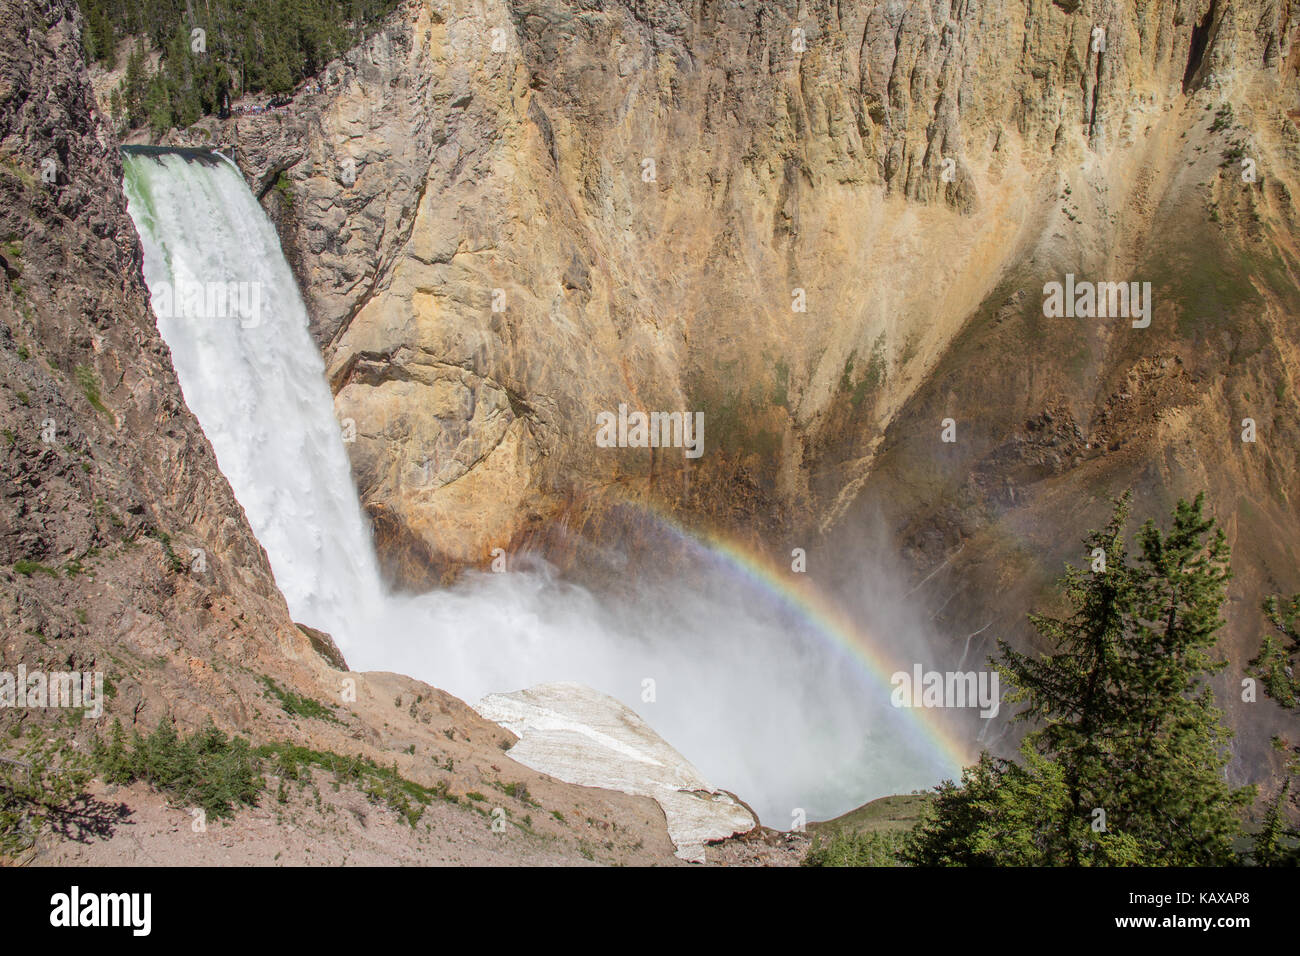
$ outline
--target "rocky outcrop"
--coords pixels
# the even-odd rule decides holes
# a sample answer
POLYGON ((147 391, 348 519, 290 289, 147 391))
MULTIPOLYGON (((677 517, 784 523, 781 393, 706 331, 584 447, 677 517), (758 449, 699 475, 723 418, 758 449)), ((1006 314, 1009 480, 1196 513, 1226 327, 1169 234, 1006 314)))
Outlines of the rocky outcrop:
POLYGON ((330 634, 300 623, 297 627, 308 639, 314 651, 331 667, 336 670, 343 671, 349 670, 344 657, 330 634))

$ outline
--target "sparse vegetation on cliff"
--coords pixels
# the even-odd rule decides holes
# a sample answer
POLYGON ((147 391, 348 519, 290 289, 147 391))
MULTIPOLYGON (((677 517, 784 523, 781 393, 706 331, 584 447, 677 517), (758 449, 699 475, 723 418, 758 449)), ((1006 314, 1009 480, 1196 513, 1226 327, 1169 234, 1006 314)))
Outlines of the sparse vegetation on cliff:
POLYGON ((261 679, 269 696, 273 697, 279 704, 282 710, 289 715, 340 723, 338 718, 329 706, 325 705, 314 699, 303 696, 283 688, 271 677, 264 675, 261 679))
POLYGON ((108 783, 125 784, 141 780, 166 793, 183 806, 201 808, 210 820, 231 817, 240 806, 255 805, 267 784, 260 772, 260 762, 247 740, 237 736, 231 737, 211 725, 192 735, 182 736, 170 720, 162 719, 152 734, 146 736, 137 731, 128 740, 119 720, 115 722, 108 742, 96 739, 92 757, 97 771, 108 783))
MULTIPOLYGON (((254 748, 245 738, 227 735, 212 725, 190 735, 179 734, 171 721, 164 718, 150 735, 135 732, 129 739, 117 720, 107 741, 97 739, 91 755, 95 772, 108 783, 127 784, 140 780, 166 794, 181 807, 202 809, 209 820, 229 818, 242 806, 256 806, 268 786, 267 775, 277 778, 282 792, 286 782, 310 783, 312 767, 332 773, 336 785, 353 784, 375 802, 388 806, 412 826, 419 821, 426 806, 436 799, 457 802, 445 787, 425 787, 402 776, 395 768, 382 767, 369 758, 345 756, 279 741, 254 748)), ((74 778, 81 787, 86 781, 86 774, 74 778)))

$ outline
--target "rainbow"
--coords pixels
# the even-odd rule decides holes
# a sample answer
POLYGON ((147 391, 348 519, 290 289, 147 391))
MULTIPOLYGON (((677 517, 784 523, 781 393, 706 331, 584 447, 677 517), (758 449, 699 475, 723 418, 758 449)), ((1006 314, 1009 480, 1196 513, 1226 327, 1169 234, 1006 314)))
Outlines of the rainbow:
MULTIPOLYGON (((890 676, 902 669, 896 661, 889 660, 880 644, 829 597, 752 546, 717 532, 688 528, 672 515, 647 502, 621 498, 619 503, 634 510, 680 541, 699 547, 803 620, 822 641, 854 664, 867 682, 887 696, 893 691, 890 676)), ((976 749, 972 741, 956 735, 935 710, 923 708, 902 708, 920 741, 955 780, 961 769, 975 761, 976 749)))

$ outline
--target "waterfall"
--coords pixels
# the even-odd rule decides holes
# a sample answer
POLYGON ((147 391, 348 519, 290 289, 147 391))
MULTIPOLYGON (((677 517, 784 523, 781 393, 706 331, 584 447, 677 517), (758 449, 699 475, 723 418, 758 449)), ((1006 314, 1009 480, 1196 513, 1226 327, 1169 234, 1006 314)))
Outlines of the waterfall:
POLYGON ((505 574, 470 573, 455 587, 417 596, 390 594, 382 580, 317 349, 309 334, 306 310, 273 228, 235 166, 222 158, 155 151, 124 154, 126 194, 145 252, 144 269, 160 332, 170 348, 181 387, 268 558, 294 619, 332 634, 354 669, 404 672, 474 703, 486 695, 553 681, 578 681, 613 696, 632 708, 702 771, 712 784, 738 793, 772 826, 787 828, 800 810, 811 820, 837 815, 874 797, 931 786, 957 769, 917 733, 916 720, 891 707, 876 675, 865 675, 786 609, 746 590, 725 573, 692 573, 672 586, 646 585, 639 596, 611 599, 562 580, 545 565, 505 574))
POLYGON ((187 405, 199 420, 269 560, 294 619, 329 631, 345 642, 362 632, 372 610, 367 603, 382 592, 380 574, 352 480, 321 358, 309 334, 307 314, 274 229, 234 165, 223 158, 201 160, 174 153, 124 154, 125 184, 129 210, 144 244, 144 276, 152 293, 159 332, 168 345, 187 405))

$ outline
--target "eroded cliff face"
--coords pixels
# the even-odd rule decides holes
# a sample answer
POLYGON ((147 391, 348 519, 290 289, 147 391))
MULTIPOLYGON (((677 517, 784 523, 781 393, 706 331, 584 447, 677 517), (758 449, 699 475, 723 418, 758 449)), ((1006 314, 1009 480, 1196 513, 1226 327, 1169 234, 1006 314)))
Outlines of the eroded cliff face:
POLYGON ((979 527, 1021 515, 1055 542, 1051 563, 1121 484, 1150 471, 1149 488, 1213 485, 1221 515, 1236 512, 1234 488, 1251 484, 1291 527, 1295 350, 1293 184, 1296 175, 1297 9, 1293 2, 998 2, 992 3, 408 3, 376 37, 329 68, 323 89, 267 114, 208 124, 213 140, 237 143, 241 162, 278 220, 325 352, 340 418, 355 421, 352 465, 390 574, 415 587, 563 520, 592 531, 609 501, 632 495, 745 531, 776 549, 827 535, 838 549, 878 511, 924 572, 951 556, 979 527), (1044 319, 1041 288, 1069 271, 1093 281, 1154 281, 1157 310, 1149 330, 1119 320, 1044 319), (634 409, 705 411, 705 456, 692 462, 677 449, 598 449, 597 412, 634 409), (1246 395, 1268 445, 1242 460, 1233 401, 1204 394, 1207 382, 1246 395), (944 417, 959 422, 956 447, 938 441, 944 417), (1239 159, 1254 160, 1256 181, 1242 181, 1239 159), (1205 270, 1207 260, 1227 262, 1231 277, 1205 270))

